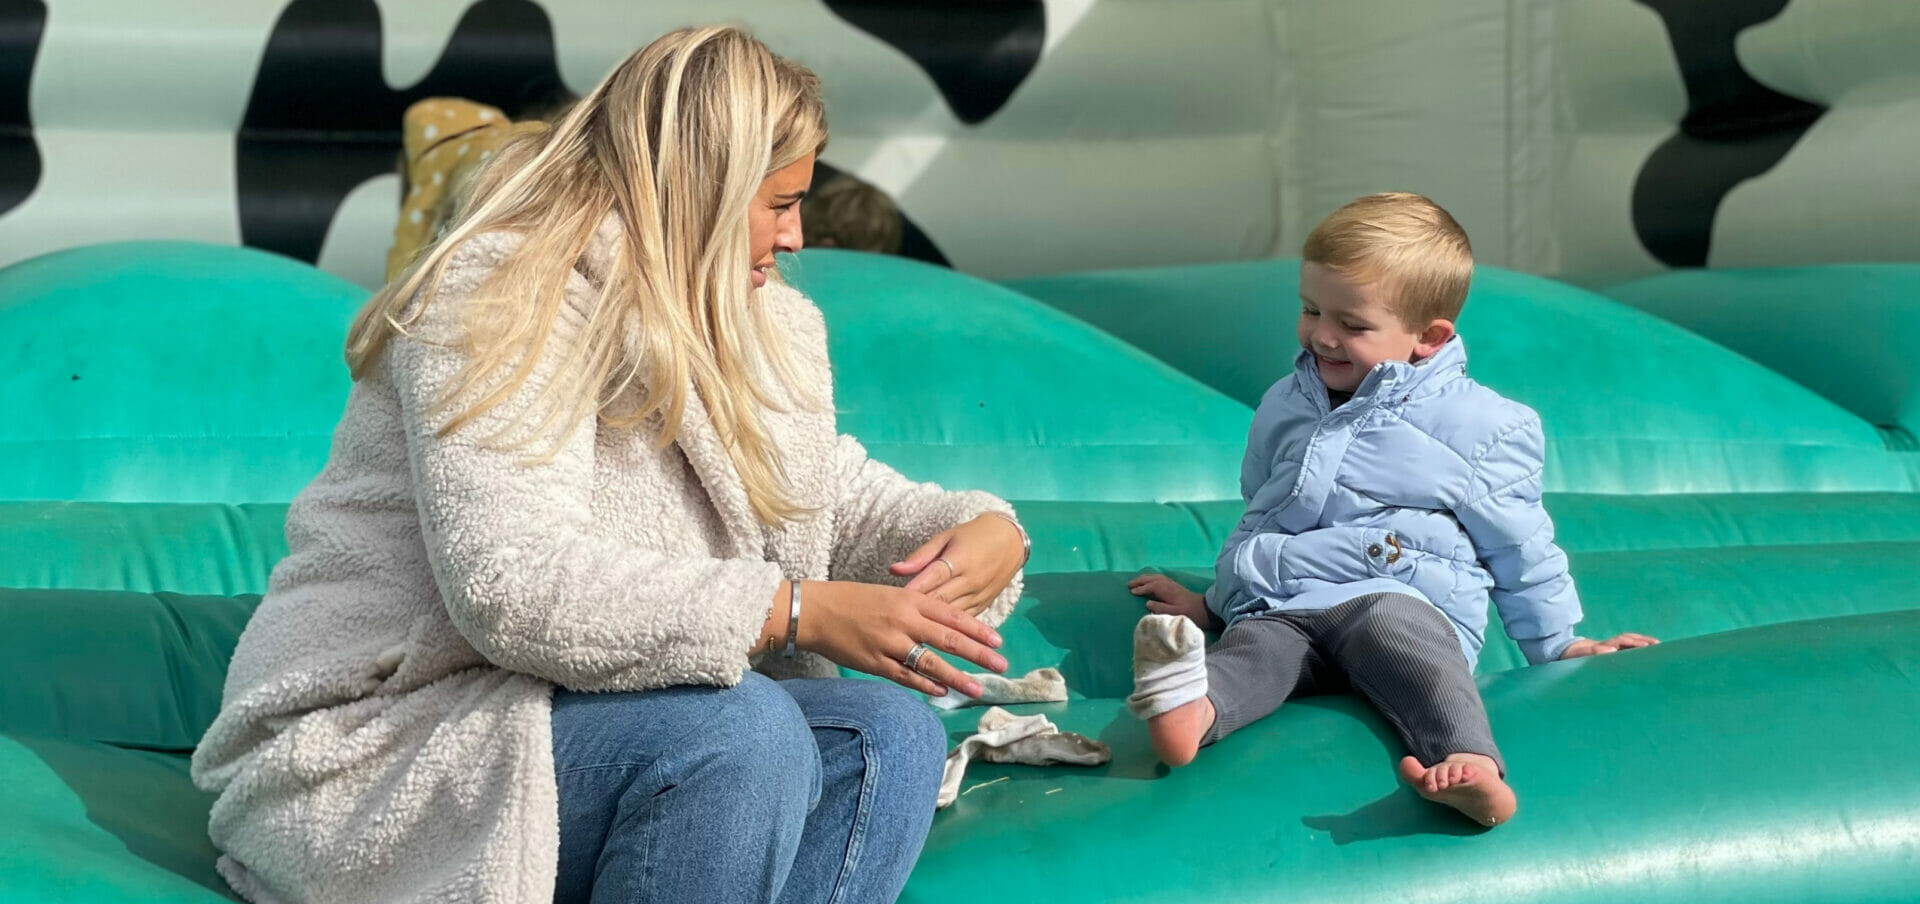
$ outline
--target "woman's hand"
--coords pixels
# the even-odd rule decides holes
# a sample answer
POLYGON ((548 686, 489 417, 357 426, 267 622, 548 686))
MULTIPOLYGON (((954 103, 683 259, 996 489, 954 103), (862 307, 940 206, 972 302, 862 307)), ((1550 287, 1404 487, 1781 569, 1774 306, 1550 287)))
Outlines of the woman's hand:
POLYGON ((949 602, 971 615, 978 615, 989 607, 1025 563, 1026 549, 1020 530, 1009 519, 987 513, 957 527, 937 534, 902 561, 889 566, 892 573, 899 576, 914 575, 905 588, 949 602))
POLYGON ((795 645, 819 654, 840 665, 894 681, 910 689, 941 697, 949 686, 973 697, 983 691, 978 682, 936 655, 922 655, 913 671, 904 664, 916 644, 925 643, 935 651, 950 653, 995 673, 1005 672, 1007 660, 992 650, 1001 644, 1001 637, 992 629, 949 603, 916 591, 882 585, 847 582, 803 582, 803 607, 795 645))

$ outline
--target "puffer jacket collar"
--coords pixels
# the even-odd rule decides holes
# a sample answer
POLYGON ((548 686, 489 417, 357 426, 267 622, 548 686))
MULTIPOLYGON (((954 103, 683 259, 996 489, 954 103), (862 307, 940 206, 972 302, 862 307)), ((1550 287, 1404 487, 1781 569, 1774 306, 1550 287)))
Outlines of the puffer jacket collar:
MULTIPOLYGON (((1405 404, 1413 399, 1437 393, 1466 373, 1467 355, 1463 339, 1457 335, 1450 339, 1432 356, 1418 363, 1393 361, 1380 363, 1365 377, 1354 393, 1351 402, 1356 409, 1375 402, 1390 406, 1405 404)), ((1319 374, 1311 351, 1303 347, 1296 356, 1295 369, 1298 385, 1325 411, 1327 390, 1319 374)))

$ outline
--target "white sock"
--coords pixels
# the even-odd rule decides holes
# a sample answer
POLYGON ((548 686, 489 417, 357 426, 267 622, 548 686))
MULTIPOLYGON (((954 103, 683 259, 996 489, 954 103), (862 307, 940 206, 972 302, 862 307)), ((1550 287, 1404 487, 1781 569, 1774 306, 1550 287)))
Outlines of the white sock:
POLYGON ((1184 615, 1149 614, 1141 619, 1134 632, 1134 690, 1127 700, 1129 709, 1139 718, 1147 719, 1206 696, 1207 682, 1204 655, 1205 637, 1200 628, 1184 615))
POLYGON ((1067 701, 1068 697, 1064 676, 1054 667, 1036 669, 1017 679, 991 673, 970 673, 982 686, 982 694, 975 699, 950 687, 945 695, 929 698, 929 702, 937 708, 949 710, 976 704, 985 705, 1067 701))
POLYGON ((946 808, 961 794, 960 785, 969 762, 976 758, 984 762, 1036 765, 1064 764, 1092 766, 1108 762, 1112 753, 1106 744, 1079 734, 1061 731, 1043 714, 1016 716, 996 706, 981 715, 977 733, 965 739, 948 753, 936 808, 946 808))

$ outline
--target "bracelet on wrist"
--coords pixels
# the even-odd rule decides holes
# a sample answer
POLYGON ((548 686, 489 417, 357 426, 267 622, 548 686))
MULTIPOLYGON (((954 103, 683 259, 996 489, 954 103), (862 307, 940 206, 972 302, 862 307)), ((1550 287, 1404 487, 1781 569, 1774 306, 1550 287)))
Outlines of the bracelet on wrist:
POLYGON ((1024 527, 1013 517, 1004 513, 996 511, 990 511, 985 514, 994 515, 1004 520, 1016 529, 1020 537, 1023 548, 1023 566, 1030 561, 1032 548, 1030 537, 1024 527))
POLYGON ((786 629, 783 656, 788 659, 794 658, 796 654, 797 629, 800 618, 802 603, 801 581, 796 579, 790 581, 790 605, 789 622, 786 629))

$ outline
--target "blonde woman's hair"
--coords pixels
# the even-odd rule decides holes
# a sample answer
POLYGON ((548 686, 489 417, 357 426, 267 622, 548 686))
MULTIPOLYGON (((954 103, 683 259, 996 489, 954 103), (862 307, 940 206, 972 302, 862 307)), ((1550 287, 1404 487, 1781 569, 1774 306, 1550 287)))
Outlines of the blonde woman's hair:
POLYGON ((509 141, 478 173, 446 233, 360 311, 349 332, 345 355, 356 380, 376 365, 390 339, 421 316, 457 247, 478 234, 506 231, 523 237, 463 306, 465 364, 429 414, 446 418, 442 436, 471 424, 524 387, 561 317, 569 275, 610 213, 626 227, 574 352, 525 410, 483 441, 492 447, 523 449, 542 439, 547 460, 586 416, 629 428, 658 412, 665 427, 657 441, 664 447, 677 437, 691 385, 705 404, 760 520, 768 526, 810 514, 792 498, 783 462, 767 431, 761 410, 824 405, 799 379, 786 342, 763 304, 752 302, 747 211, 765 177, 823 149, 828 136, 818 77, 735 28, 709 27, 672 31, 631 55, 548 129, 509 141), (610 405, 631 387, 641 390, 641 405, 613 410, 610 405))
POLYGON ((1363 285, 1384 283, 1391 291, 1393 311, 1408 328, 1420 329, 1435 319, 1456 320, 1463 308, 1473 271, 1472 249, 1465 231, 1443 208, 1424 196, 1403 191, 1367 195, 1342 206, 1319 223, 1304 242, 1302 260, 1330 268, 1348 280, 1363 285))

